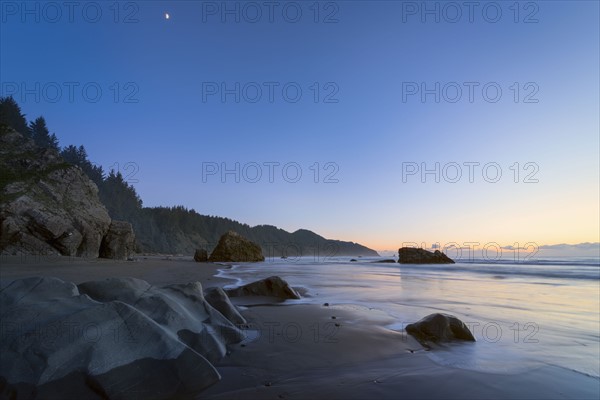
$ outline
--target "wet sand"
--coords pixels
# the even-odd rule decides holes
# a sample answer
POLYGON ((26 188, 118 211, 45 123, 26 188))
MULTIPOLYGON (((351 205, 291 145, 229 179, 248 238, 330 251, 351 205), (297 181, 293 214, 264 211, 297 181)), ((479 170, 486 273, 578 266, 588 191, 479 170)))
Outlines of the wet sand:
MULTIPOLYGON (((220 399, 450 399, 597 399, 600 392, 600 380, 574 372, 550 366, 512 375, 484 373, 438 365, 428 357, 428 353, 410 336, 383 327, 391 322, 382 312, 346 305, 334 305, 327 307, 312 305, 253 306, 243 312, 251 328, 261 329, 260 336, 249 334, 246 343, 234 345, 231 354, 215 365, 224 378, 197 398, 220 399), (340 326, 330 325, 332 321, 340 326)), ((476 346, 478 343, 464 343, 457 346, 476 346)))
MULTIPOLYGON (((385 328, 396 321, 383 312, 350 304, 315 305, 278 303, 255 305, 236 298, 236 304, 247 304, 241 311, 248 321, 245 340, 229 348, 229 354, 215 365, 222 376, 221 381, 199 394, 197 399, 342 399, 403 398, 436 399, 459 398, 488 399, 597 399, 600 395, 600 379, 549 365, 516 374, 496 374, 479 372, 436 364, 415 340, 403 332, 385 328)), ((204 287, 221 286, 232 281, 214 276, 219 270, 228 266, 194 262, 190 258, 142 257, 137 261, 89 260, 57 258, 45 260, 3 256, 0 277, 3 285, 15 279, 31 276, 53 276, 76 283, 116 276, 130 276, 143 279, 155 285, 201 281, 204 287)), ((477 346, 476 342, 455 346, 477 346)))
POLYGON ((228 266, 211 263, 197 263, 190 257, 150 256, 140 256, 134 261, 126 261, 102 259, 86 259, 71 257, 1 256, 0 280, 7 282, 17 279, 32 276, 52 276, 78 284, 86 281, 97 280, 112 277, 132 277, 142 279, 157 286, 195 281, 201 281, 204 287, 221 286, 232 281, 228 279, 215 277, 219 269, 228 268, 228 266))

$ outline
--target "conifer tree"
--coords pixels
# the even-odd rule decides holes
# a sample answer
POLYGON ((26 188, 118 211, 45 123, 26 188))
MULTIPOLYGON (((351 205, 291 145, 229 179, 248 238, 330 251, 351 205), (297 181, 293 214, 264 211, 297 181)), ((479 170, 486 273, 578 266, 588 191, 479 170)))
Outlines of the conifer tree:
POLYGON ((0 125, 11 127, 16 131, 27 137, 31 137, 25 116, 22 112, 20 107, 11 95, 7 97, 0 97, 0 125))
POLYGON ((45 121, 44 117, 39 116, 35 121, 30 123, 29 130, 33 139, 37 145, 43 148, 50 148, 58 151, 59 149, 57 136, 54 133, 50 134, 45 121))

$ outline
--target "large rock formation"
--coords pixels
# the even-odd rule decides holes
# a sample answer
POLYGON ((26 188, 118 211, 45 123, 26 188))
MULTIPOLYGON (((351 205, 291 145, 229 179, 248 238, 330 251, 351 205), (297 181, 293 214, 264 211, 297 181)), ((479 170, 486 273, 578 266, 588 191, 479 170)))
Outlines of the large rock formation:
POLYGON ((222 235, 217 245, 209 257, 209 261, 214 262, 251 262, 264 261, 264 257, 260 246, 243 237, 235 232, 230 231, 222 235))
POLYGON ((415 323, 406 326, 406 332, 414 337, 423 345, 428 347, 433 343, 439 343, 457 341, 475 341, 475 339, 466 325, 460 320, 454 316, 440 313, 435 313, 427 316, 415 323))
POLYGON ((224 356, 227 344, 239 342, 243 337, 242 332, 204 300, 200 283, 180 284, 157 288, 141 280, 130 278, 116 278, 76 285, 55 278, 35 277, 15 281, 0 290, 0 302, 3 328, 0 332, 0 390, 0 398, 23 398, 28 393, 37 393, 38 398, 92 398, 137 399, 190 398, 221 378, 211 363, 224 356))
POLYGON ((261 296, 276 297, 282 299, 300 299, 301 297, 286 281, 278 276, 272 276, 261 280, 250 283, 240 287, 227 290, 227 294, 231 297, 250 296, 261 296))
POLYGON ((208 255, 207 250, 203 249, 196 249, 194 255, 194 261, 199 262, 207 262, 208 260, 208 255))
POLYGON ((454 264, 454 261, 438 250, 432 253, 432 252, 419 248, 404 247, 399 249, 399 258, 398 263, 407 264, 454 264))
POLYGON ((117 221, 113 220, 110 225, 108 231, 102 240, 99 253, 99 257, 114 259, 127 259, 135 252, 135 237, 132 226, 130 223, 122 221, 117 221))
MULTIPOLYGON (((2 172, 2 178, 0 182, 0 254, 8 254, 63 255, 68 256, 99 257, 101 244, 111 225, 111 220, 106 209, 99 200, 97 187, 79 168, 65 163, 56 150, 39 148, 33 142, 12 129, 2 128, 0 132, 0 168, 2 172)), ((129 234, 125 235, 125 243, 117 244, 119 235, 114 230, 107 239, 112 248, 129 248, 129 234)), ((117 251, 119 258, 123 251, 117 251)))

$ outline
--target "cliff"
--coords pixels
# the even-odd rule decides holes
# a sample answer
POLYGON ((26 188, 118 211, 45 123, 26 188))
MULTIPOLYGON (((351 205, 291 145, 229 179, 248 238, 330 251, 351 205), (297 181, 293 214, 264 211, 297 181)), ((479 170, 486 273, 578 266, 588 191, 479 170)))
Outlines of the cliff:
MULTIPOLYGON (((1 127, 0 132, 0 168, 2 172, 0 180, 0 254, 23 254, 76 256, 83 257, 99 257, 103 240, 110 231, 111 219, 106 209, 99 199, 97 186, 77 167, 65 162, 56 150, 36 146, 32 140, 9 128, 1 127)), ((128 256, 123 251, 111 252, 105 239, 104 252, 114 258, 124 258, 128 256)), ((124 228, 127 241, 131 241, 133 234, 131 224, 124 228)), ((122 248, 124 246, 113 239, 109 242, 122 248)))

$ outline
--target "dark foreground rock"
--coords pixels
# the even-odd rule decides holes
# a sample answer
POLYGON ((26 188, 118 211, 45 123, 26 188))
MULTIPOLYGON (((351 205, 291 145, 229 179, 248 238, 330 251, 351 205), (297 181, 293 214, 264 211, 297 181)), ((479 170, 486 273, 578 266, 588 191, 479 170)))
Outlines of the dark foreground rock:
POLYGON ((206 250, 204 249, 196 249, 194 255, 194 261, 199 262, 207 262, 208 260, 208 254, 206 250))
POLYGON ((415 323, 406 326, 406 332, 411 335, 423 345, 427 347, 433 343, 440 343, 456 341, 470 341, 474 343, 475 339, 466 325, 460 320, 454 316, 440 313, 435 313, 427 316, 415 323))
POLYGON ((373 263, 395 263, 397 262, 393 259, 384 259, 382 260, 377 260, 371 262, 373 263))
POLYGON ((209 262, 253 262, 264 261, 264 258, 261 247, 257 244, 245 238, 233 231, 229 231, 222 236, 209 258, 209 262))
POLYGON ((134 254, 135 248, 135 237, 132 226, 130 223, 122 221, 117 221, 113 220, 110 225, 108 231, 102 240, 99 253, 100 257, 104 258, 125 260, 134 254))
POLYGON ((240 287, 232 289, 226 291, 230 297, 251 296, 260 296, 277 297, 281 299, 299 299, 302 297, 284 280, 277 276, 272 276, 262 280, 250 283, 240 287))
POLYGON ((92 398, 137 399, 192 398, 200 391, 218 381, 221 377, 212 364, 226 354, 226 345, 243 340, 243 333, 220 312, 214 309, 204 298, 200 283, 170 285, 162 288, 155 287, 142 280, 131 278, 115 278, 75 285, 56 278, 34 277, 15 281, 0 290, 0 305, 3 328, 0 333, 0 391, 0 397, 26 398, 28 393, 37 393, 39 398, 92 398))
POLYGON ((234 305, 230 302, 229 298, 223 289, 219 287, 213 287, 215 288, 210 288, 205 291, 205 300, 214 308, 218 311, 222 313, 228 320, 237 325, 240 324, 244 324, 247 322, 243 316, 239 312, 234 305))
POLYGON ((433 253, 429 251, 419 248, 404 247, 399 249, 399 258, 398 263, 407 264, 454 264, 455 262, 437 249, 433 253))

